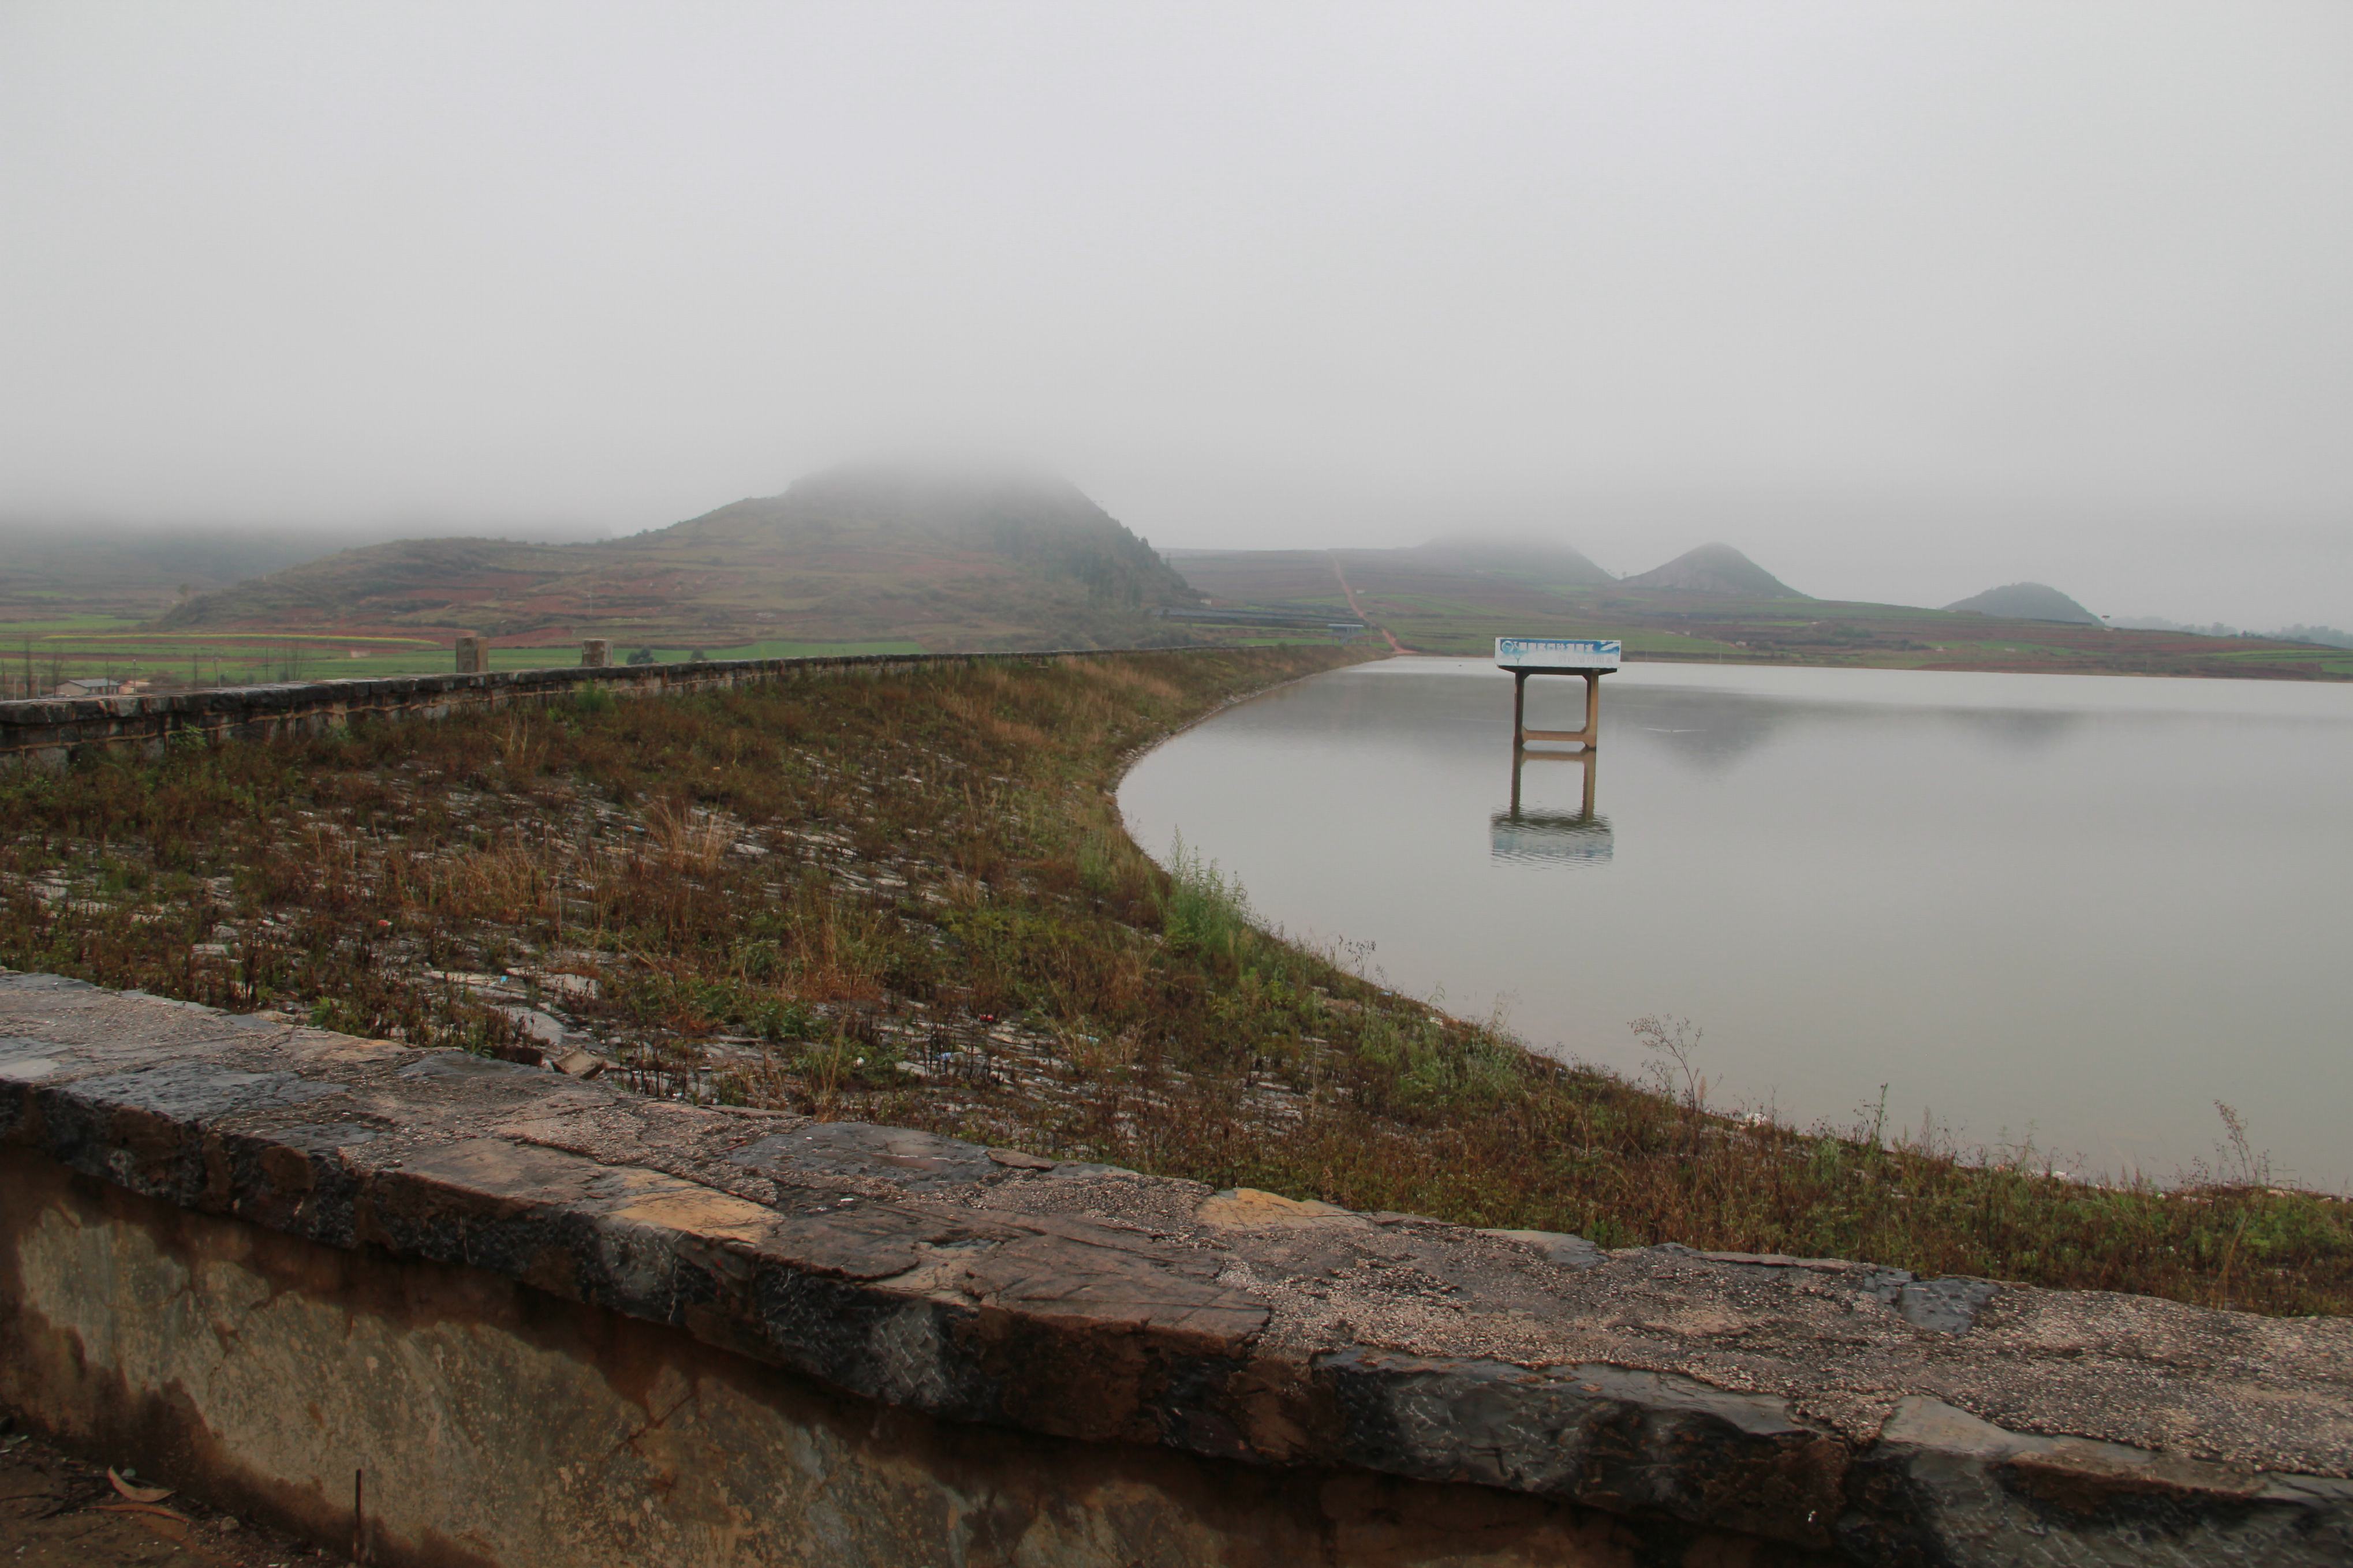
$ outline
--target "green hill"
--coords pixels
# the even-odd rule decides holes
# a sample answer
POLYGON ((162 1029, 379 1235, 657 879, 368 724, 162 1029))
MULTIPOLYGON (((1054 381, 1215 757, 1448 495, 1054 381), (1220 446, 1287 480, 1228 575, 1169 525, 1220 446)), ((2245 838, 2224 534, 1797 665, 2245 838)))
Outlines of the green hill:
POLYGON ((1731 545, 1714 543, 1697 547, 1655 569, 1623 579, 1623 586, 1703 594, 1752 597, 1801 599, 1808 597, 1780 582, 1731 545))
POLYGON ((1990 589, 1945 606, 1946 610, 2016 619, 2102 626, 2101 618, 2065 594, 2044 584, 2022 582, 1990 589))

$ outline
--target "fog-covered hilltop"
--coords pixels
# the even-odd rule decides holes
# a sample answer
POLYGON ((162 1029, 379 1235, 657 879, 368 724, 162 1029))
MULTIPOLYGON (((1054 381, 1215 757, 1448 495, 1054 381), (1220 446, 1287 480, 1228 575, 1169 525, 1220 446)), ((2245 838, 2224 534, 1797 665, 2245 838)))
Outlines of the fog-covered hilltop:
POLYGON ((1538 540, 1472 535, 1443 537, 1398 552, 1439 569, 1504 575, 1530 582, 1556 585, 1595 585, 1613 583, 1616 578, 1577 549, 1564 543, 1538 540))
POLYGON ((405 541, 339 553, 197 597, 165 617, 167 626, 470 627, 493 637, 588 630, 615 637, 720 642, 911 640, 933 648, 1132 645, 1187 637, 1154 613, 1163 605, 1195 602, 1194 591, 1149 546, 1064 479, 1011 469, 861 463, 811 474, 778 495, 741 500, 677 524, 616 541, 543 546, 470 538, 405 541))
POLYGON ((762 551, 812 552, 863 544, 894 551, 930 545, 952 552, 982 552, 1082 586, 1089 602, 1102 607, 1133 609, 1192 601, 1195 595, 1180 575, 1145 540, 1121 524, 1068 479, 1042 472, 914 463, 865 463, 837 467, 802 479, 778 496, 743 500, 628 543, 638 545, 663 542, 699 546, 716 544, 762 551))

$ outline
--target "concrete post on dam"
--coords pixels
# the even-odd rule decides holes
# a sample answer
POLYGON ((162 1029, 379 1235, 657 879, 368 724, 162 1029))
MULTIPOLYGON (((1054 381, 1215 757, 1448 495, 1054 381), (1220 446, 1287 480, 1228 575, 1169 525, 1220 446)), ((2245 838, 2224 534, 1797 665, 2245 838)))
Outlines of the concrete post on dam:
POLYGON ((1622 645, 1619 640, 1498 637, 1495 646, 1495 664, 1514 676, 1514 751, 1523 750, 1530 741, 1579 744, 1590 751, 1598 742, 1599 678, 1620 668, 1622 645), (1587 689, 1584 728, 1576 731, 1527 729, 1525 711, 1527 678, 1541 674, 1577 675, 1584 679, 1587 689))
POLYGON ((487 639, 477 634, 469 633, 459 635, 454 643, 456 674, 483 673, 488 671, 487 639))

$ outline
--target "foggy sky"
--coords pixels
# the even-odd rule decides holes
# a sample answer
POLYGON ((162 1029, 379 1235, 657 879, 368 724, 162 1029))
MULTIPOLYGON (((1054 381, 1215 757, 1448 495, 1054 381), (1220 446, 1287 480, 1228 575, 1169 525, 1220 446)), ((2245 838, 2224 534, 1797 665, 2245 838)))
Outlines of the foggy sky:
POLYGON ((1721 538, 1812 594, 1934 604, 2021 577, 2052 582, 2104 613, 2353 625, 2353 7, 2327 4, 1576 5, 134 5, 0 3, 0 517, 406 525, 427 531, 658 526, 873 450, 997 449, 1055 466, 1162 546, 1394 544, 1461 531, 1549 534, 1625 573, 1721 538))

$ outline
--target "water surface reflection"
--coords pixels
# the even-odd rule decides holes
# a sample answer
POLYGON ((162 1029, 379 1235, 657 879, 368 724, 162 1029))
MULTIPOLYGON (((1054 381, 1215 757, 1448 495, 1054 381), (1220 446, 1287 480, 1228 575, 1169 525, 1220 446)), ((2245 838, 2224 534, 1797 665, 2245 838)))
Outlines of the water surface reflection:
POLYGON ((1497 859, 1553 860, 1587 863, 1609 860, 1615 845, 1610 823, 1595 813, 1597 751, 1589 748, 1573 752, 1515 749, 1512 751, 1509 808, 1490 817, 1491 855, 1497 859), (1581 773, 1582 800, 1577 811, 1523 810, 1523 774, 1528 763, 1567 765, 1581 773))
MULTIPOLYGON (((1232 710, 1145 759, 1121 791, 1137 841, 1161 851, 1175 832, 1241 879, 1260 910, 1302 937, 1367 943, 1388 981, 1476 1016, 1501 1003, 1530 1042, 1629 1069, 1641 1065, 1623 1021, 1649 1013, 1686 1014, 1706 1029, 1711 1080, 1799 1118, 1844 1121, 1881 1091, 1899 1121, 1929 1111, 1975 1142, 2034 1139, 2112 1171, 2139 1164, 2164 1175, 2212 1151, 2217 1099, 2237 1107, 2281 1166, 2327 1187, 2353 1182, 2353 969, 2342 958, 2345 892, 2352 884, 2353 688, 2265 683, 1632 665, 1608 685, 1598 752, 1511 758, 1511 680, 1482 663, 1412 659, 1338 671, 1232 710)), ((1576 721, 1582 694, 1530 686, 1531 726, 1576 721)))

